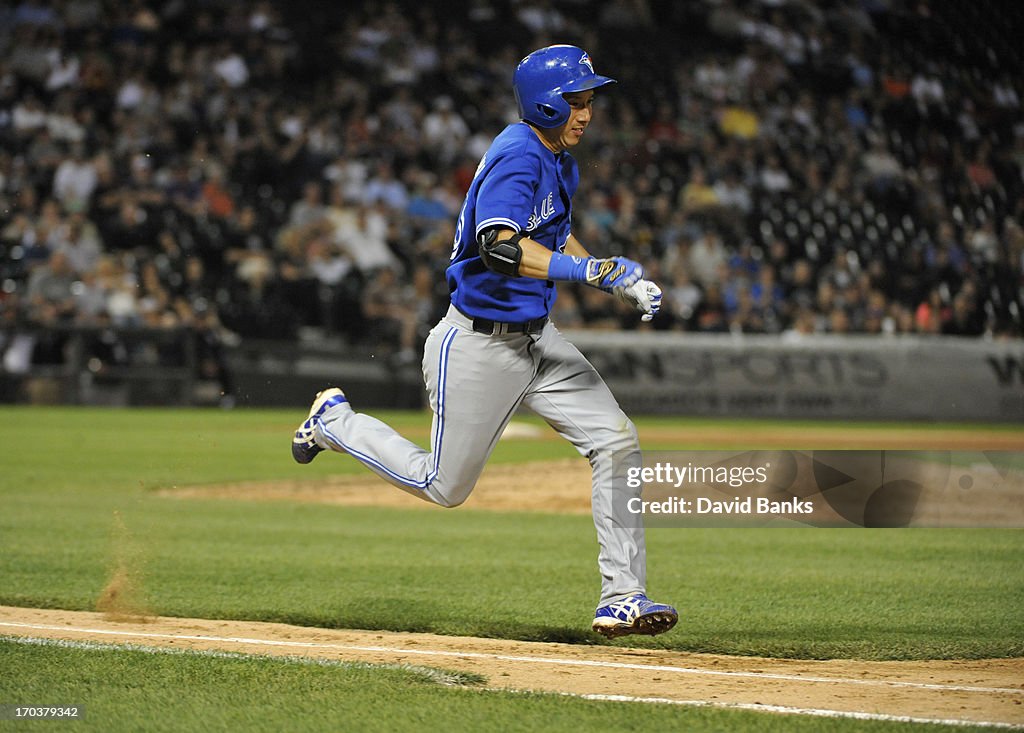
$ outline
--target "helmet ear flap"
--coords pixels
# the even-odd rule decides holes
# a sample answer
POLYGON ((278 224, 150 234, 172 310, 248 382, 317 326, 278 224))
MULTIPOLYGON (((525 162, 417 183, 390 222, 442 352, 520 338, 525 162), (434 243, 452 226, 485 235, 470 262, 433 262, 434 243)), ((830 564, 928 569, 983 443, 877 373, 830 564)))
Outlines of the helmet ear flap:
POLYGON ((569 105, 562 96, 559 89, 546 90, 535 96, 533 106, 537 113, 525 119, 542 127, 550 129, 561 125, 570 117, 570 109, 569 105))
POLYGON ((545 118, 551 121, 556 121, 559 117, 559 112, 551 106, 540 103, 536 103, 536 107, 539 113, 545 118))

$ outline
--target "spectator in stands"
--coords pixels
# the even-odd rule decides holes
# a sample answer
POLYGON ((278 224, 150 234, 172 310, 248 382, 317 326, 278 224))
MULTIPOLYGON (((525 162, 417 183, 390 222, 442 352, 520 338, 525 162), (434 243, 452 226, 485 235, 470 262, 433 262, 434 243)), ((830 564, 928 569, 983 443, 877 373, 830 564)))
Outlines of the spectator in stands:
POLYGON ((327 213, 323 202, 323 193, 320 184, 315 181, 309 181, 303 187, 302 198, 294 203, 291 207, 288 219, 288 226, 300 230, 308 228, 321 222, 327 213))
POLYGON ((737 169, 730 165, 719 180, 714 183, 713 188, 717 203, 725 209, 724 216, 728 217, 745 216, 751 212, 753 204, 749 188, 743 182, 737 169))
POLYGON ((378 269, 365 290, 362 305, 363 313, 369 322, 370 339, 387 353, 396 341, 399 349, 395 356, 399 363, 407 364, 415 361, 417 329, 419 322, 415 294, 412 286, 402 284, 395 269, 391 267, 383 267, 378 269))
POLYGON ((919 304, 915 312, 915 322, 917 330, 922 333, 933 334, 940 333, 943 329, 945 323, 949 316, 949 311, 943 300, 941 291, 933 288, 928 294, 927 299, 919 304))
POLYGON ((202 199, 210 215, 219 219, 229 219, 235 212, 235 203, 231 194, 226 188, 223 169, 219 164, 209 164, 207 168, 206 180, 202 187, 202 199))
POLYGON ((70 153, 57 167, 53 183, 53 196, 69 211, 86 211, 91 203, 91 198, 98 184, 98 178, 94 162, 87 158, 84 143, 76 142, 70 147, 70 153))
POLYGON ((389 210, 395 212, 406 210, 408 203, 408 192, 404 183, 395 177, 393 165, 388 161, 382 160, 377 165, 375 173, 368 182, 363 194, 364 203, 371 206, 381 204, 389 210))
POLYGON ((942 324, 941 331, 944 334, 958 336, 980 336, 984 331, 984 320, 978 310, 971 293, 965 290, 956 294, 953 299, 951 310, 948 317, 942 324))
POLYGON ((434 103, 434 110, 423 119, 423 143, 438 156, 438 162, 450 164, 461 151, 470 134, 469 128, 462 117, 455 111, 453 100, 448 96, 440 96, 434 103))
MULTIPOLYGON (((490 21, 439 30, 440 3, 426 3, 412 24, 393 8, 358 1, 340 20, 285 15, 275 0, 249 6, 233 0, 194 11, 173 2, 158 12, 141 3, 108 13, 96 0, 21 4, 0 31, 0 192, 0 273, 9 309, 29 310, 28 281, 59 250, 89 293, 104 293, 117 323, 136 323, 144 263, 152 262, 163 287, 175 295, 188 286, 187 261, 201 260, 207 302, 227 302, 219 316, 250 335, 293 337, 303 325, 354 336, 362 332, 358 307, 380 267, 416 274, 421 261, 438 274, 451 251, 442 210, 457 208, 482 151, 474 147, 506 122, 510 111, 498 101, 466 106, 514 60, 540 18, 559 18, 567 41, 582 32, 556 6, 486 7, 490 21), (324 320, 321 288, 344 294, 344 317, 324 320), (124 259, 115 284, 104 269, 124 259), (336 282, 339 260, 354 268, 336 282)), ((928 16, 914 15, 915 36, 900 34, 902 5, 877 6, 868 14, 853 0, 840 0, 825 13, 799 14, 771 3, 677 6, 640 0, 598 0, 596 40, 627 78, 643 79, 651 56, 666 70, 656 98, 644 82, 625 85, 593 137, 577 218, 596 238, 667 272, 693 316, 663 317, 657 327, 709 330, 724 329, 722 264, 739 254, 772 265, 777 283, 763 291, 756 271, 746 273, 752 303, 735 287, 735 307, 759 312, 765 331, 805 332, 808 318, 824 333, 837 307, 846 311, 848 330, 913 333, 917 309, 936 289, 948 313, 944 332, 1020 337, 1024 332, 1020 221, 1024 207, 1024 126, 1019 121, 1021 81, 999 69, 1016 68, 1020 59, 1008 24, 994 23, 967 36, 955 59, 932 44, 958 15, 954 4, 930 3, 928 16), (628 28, 649 28, 641 56, 612 41, 628 16, 628 28), (785 290, 779 308, 763 293, 785 290), (826 298, 817 299, 821 280, 832 281, 826 298)), ((583 327, 600 327, 615 319, 581 293, 575 308, 583 327)), ((414 290, 413 299, 440 302, 446 294, 414 290)), ((93 318, 97 299, 76 300, 93 318)))
POLYGON ((770 194, 777 194, 788 192, 793 186, 789 173, 783 166, 779 156, 773 153, 768 155, 764 167, 761 169, 759 179, 760 187, 766 192, 770 194))
POLYGON ((698 331, 711 333, 718 332, 727 332, 730 328, 721 288, 718 283, 708 283, 704 289, 704 297, 696 309, 693 320, 698 331))
POLYGON ((26 293, 30 317, 34 322, 44 325, 53 325, 59 322, 67 322, 73 320, 76 311, 74 293, 75 274, 66 254, 61 251, 55 251, 50 256, 47 262, 33 270, 29 278, 26 293))
POLYGON ((701 288, 691 281, 689 269, 683 260, 678 260, 667 282, 667 286, 665 290, 666 312, 672 315, 676 321, 685 324, 691 323, 703 298, 701 288))
POLYGON ((65 219, 51 238, 54 251, 62 253, 66 258, 73 272, 79 275, 93 271, 103 251, 103 246, 95 226, 80 212, 76 212, 65 219))
POLYGON ((689 181, 683 188, 680 195, 679 204, 685 214, 697 214, 710 211, 717 208, 721 202, 715 189, 708 183, 706 173, 702 167, 698 166, 692 170, 689 181))
POLYGON ((713 230, 708 230, 693 243, 689 250, 689 266, 694 280, 704 286, 721 282, 721 268, 727 261, 727 251, 719 234, 713 230))
POLYGON ((904 173, 902 166, 885 144, 881 135, 875 134, 869 150, 862 154, 860 162, 867 177, 869 185, 875 192, 884 193, 901 181, 904 173))

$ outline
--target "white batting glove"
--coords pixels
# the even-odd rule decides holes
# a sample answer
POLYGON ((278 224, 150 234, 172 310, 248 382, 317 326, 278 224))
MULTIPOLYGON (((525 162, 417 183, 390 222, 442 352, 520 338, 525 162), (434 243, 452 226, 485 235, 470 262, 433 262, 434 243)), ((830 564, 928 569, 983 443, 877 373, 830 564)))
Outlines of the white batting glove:
POLYGON ((645 279, 641 279, 628 287, 618 287, 613 289, 613 293, 622 301, 633 307, 643 314, 641 320, 648 323, 660 310, 662 298, 662 290, 653 282, 645 279))

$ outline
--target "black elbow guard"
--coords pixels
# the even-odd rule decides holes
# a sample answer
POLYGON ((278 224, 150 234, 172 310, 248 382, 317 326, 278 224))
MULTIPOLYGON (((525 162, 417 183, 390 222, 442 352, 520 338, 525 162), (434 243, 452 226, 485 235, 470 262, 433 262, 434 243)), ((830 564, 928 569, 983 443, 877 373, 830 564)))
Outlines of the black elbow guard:
POLYGON ((498 229, 490 228, 481 233, 478 237, 479 253, 482 261, 489 270, 512 277, 518 277, 522 251, 519 242, 525 236, 521 233, 516 233, 507 239, 498 242, 498 229))

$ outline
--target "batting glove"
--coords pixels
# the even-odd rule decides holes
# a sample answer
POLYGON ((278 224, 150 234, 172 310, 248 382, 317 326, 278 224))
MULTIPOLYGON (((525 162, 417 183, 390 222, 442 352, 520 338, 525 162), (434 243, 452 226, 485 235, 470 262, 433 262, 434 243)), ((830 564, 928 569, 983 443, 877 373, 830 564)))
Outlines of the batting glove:
POLYGON ((645 279, 641 279, 628 287, 616 287, 612 291, 620 300, 634 308, 643 314, 641 320, 648 323, 660 311, 662 298, 662 290, 653 282, 645 279))
POLYGON ((634 286, 644 275, 642 266, 638 263, 623 257, 614 257, 607 259, 591 259, 587 262, 586 277, 587 283, 599 288, 606 289, 628 288, 634 286))
POLYGON ((607 259, 583 258, 554 252, 549 263, 548 277, 553 280, 561 280, 585 283, 609 291, 615 288, 627 288, 633 285, 644 276, 641 264, 623 257, 615 257, 607 259))

